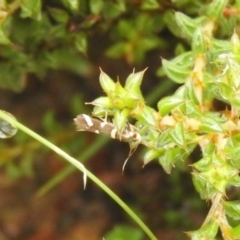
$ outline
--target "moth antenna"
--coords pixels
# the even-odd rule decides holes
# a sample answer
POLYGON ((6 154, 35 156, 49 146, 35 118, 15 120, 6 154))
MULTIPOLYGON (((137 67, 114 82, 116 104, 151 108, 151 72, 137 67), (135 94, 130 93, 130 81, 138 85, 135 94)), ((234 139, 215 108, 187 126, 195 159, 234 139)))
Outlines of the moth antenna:
POLYGON ((125 167, 127 163, 130 158, 134 153, 136 150, 138 146, 138 144, 136 147, 132 148, 130 148, 130 151, 127 158, 124 162, 122 169, 122 176, 125 169, 125 167))
POLYGON ((122 176, 125 169, 125 167, 130 157, 131 156, 127 157, 127 158, 124 162, 122 169, 122 176))

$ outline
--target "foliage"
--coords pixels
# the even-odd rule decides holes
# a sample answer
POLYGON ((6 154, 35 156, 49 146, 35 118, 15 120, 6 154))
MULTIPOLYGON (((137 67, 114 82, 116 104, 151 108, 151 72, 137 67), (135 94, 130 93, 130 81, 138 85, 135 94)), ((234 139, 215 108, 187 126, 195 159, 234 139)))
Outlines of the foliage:
POLYGON ((91 68, 91 63, 88 58, 88 40, 100 34, 108 33, 114 41, 107 51, 108 56, 115 58, 124 57, 129 62, 142 62, 147 51, 165 46, 164 40, 159 39, 156 35, 163 27, 162 15, 156 13, 152 15, 151 11, 162 8, 160 4, 155 1, 147 1, 138 5, 132 1, 126 1, 120 0, 116 1, 90 0, 92 1, 80 0, 75 1, 70 0, 52 1, 44 2, 40 0, 33 1, 29 0, 22 1, 18 0, 11 1, 3 0, 0 3, 1 10, 0 29, 1 58, 0 65, 0 86, 14 90, 19 91, 23 89, 25 85, 25 81, 29 73, 33 73, 39 77, 43 77, 49 69, 66 69, 81 75, 88 73, 91 68), (137 14, 136 10, 142 11, 141 15, 137 14), (131 16, 132 20, 127 17, 131 16))
MULTIPOLYGON (((222 16, 227 2, 222 0, 217 0, 206 6, 206 13, 193 19, 183 13, 175 12, 175 18, 180 30, 180 35, 191 43, 191 50, 178 56, 171 61, 163 60, 162 71, 172 80, 183 85, 171 96, 165 97, 158 102, 157 111, 146 104, 140 88, 145 71, 130 74, 126 80, 125 85, 121 85, 119 81, 115 82, 102 71, 100 75, 100 84, 106 95, 95 100, 91 103, 94 107, 92 115, 101 118, 111 117, 119 134, 123 132, 131 119, 135 120, 135 130, 142 138, 132 139, 130 146, 140 143, 145 145, 148 149, 143 159, 144 165, 156 158, 166 172, 170 173, 172 168, 179 161, 185 161, 198 144, 202 153, 202 157, 192 164, 192 170, 193 182, 202 199, 211 200, 212 206, 204 223, 198 231, 187 233, 193 239, 215 239, 219 228, 224 239, 239 239, 239 226, 232 226, 226 217, 235 218, 238 214, 239 202, 226 201, 226 189, 230 186, 236 187, 240 186, 239 167, 239 116, 240 112, 239 93, 240 83, 239 79, 240 67, 240 39, 235 31, 232 36, 230 41, 221 40, 214 37, 215 29, 223 24, 228 24, 222 16), (226 110, 221 112, 214 110, 213 105, 214 98, 226 103, 226 110)), ((231 18, 229 24, 231 28, 231 18)))
MULTIPOLYGON (((49 69, 67 69, 79 74, 84 74, 90 70, 90 63, 87 58, 89 39, 100 32, 101 34, 108 33, 111 37, 112 44, 106 49, 106 54, 112 58, 123 57, 128 63, 140 64, 150 50, 163 49, 171 44, 158 36, 167 29, 178 38, 178 44, 173 49, 178 55, 171 60, 162 59, 162 65, 156 73, 160 76, 164 76, 181 85, 174 94, 159 100, 156 109, 146 104, 146 100, 140 89, 145 71, 131 73, 123 85, 118 81, 114 81, 102 70, 100 76, 100 84, 105 94, 90 103, 94 106, 92 115, 101 119, 110 118, 120 135, 134 121, 134 130, 140 137, 131 139, 130 146, 133 150, 139 144, 145 145, 147 149, 143 159, 144 165, 156 159, 167 173, 171 173, 172 168, 180 162, 186 162, 189 156, 197 146, 201 149, 202 156, 191 163, 193 183, 201 198, 212 202, 212 206, 202 226, 197 230, 186 233, 193 239, 216 239, 219 228, 224 239, 240 239, 239 224, 231 220, 239 220, 239 201, 227 201, 227 188, 240 186, 239 169, 239 116, 240 99, 239 95, 240 83, 239 77, 240 69, 240 41, 238 35, 240 1, 214 0, 207 3, 201 0, 193 1, 184 0, 160 1, 155 0, 135 1, 72 0, 52 1, 43 5, 42 0, 4 1, 0 2, 1 11, 0 16, 0 86, 18 91, 24 88, 26 76, 31 72, 42 78, 49 69), (214 108, 215 99, 225 104, 224 112, 214 108)), ((0 133, 8 135, 5 130, 0 133)))
POLYGON ((139 240, 143 239, 143 233, 137 229, 131 228, 127 226, 121 225, 120 225, 116 227, 110 232, 105 236, 105 240, 109 240, 114 239, 123 240, 128 239, 135 240, 139 240))

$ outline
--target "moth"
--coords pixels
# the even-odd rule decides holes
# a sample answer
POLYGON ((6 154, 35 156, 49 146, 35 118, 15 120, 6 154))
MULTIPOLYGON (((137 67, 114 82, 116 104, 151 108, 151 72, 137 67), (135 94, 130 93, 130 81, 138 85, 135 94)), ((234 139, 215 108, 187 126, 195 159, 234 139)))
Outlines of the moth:
POLYGON ((136 141, 139 143, 141 142, 141 138, 140 134, 135 131, 133 125, 129 124, 127 126, 123 131, 119 132, 118 130, 113 123, 107 121, 94 118, 91 117, 85 114, 79 114, 74 120, 75 123, 77 127, 77 131, 85 131, 92 132, 97 134, 101 134, 105 135, 114 139, 118 139, 118 140, 127 142, 136 141))
POLYGON ((77 126, 77 131, 85 131, 92 132, 97 134, 101 134, 105 135, 114 139, 119 139, 117 140, 128 142, 130 146, 130 151, 127 158, 124 163, 122 169, 123 172, 128 160, 132 155, 135 151, 140 143, 142 143, 141 136, 138 132, 135 131, 136 128, 132 125, 131 124, 127 124, 127 125, 123 131, 119 132, 118 130, 113 123, 107 121, 94 118, 91 117, 85 114, 81 114, 74 118, 74 121, 77 126))

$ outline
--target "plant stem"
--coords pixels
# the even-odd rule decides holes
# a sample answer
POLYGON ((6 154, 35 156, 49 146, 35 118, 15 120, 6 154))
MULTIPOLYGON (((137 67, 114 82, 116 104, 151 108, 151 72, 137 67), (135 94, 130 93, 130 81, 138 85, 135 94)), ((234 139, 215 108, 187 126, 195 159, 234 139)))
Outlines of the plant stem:
POLYGON ((213 219, 215 219, 215 214, 218 210, 219 206, 221 203, 220 203, 223 197, 223 194, 222 193, 218 193, 213 197, 212 201, 212 205, 209 211, 207 216, 204 221, 202 225, 202 227, 206 225, 213 219))
POLYGON ((70 156, 65 152, 47 140, 42 137, 23 125, 3 111, 0 111, 0 117, 10 123, 14 127, 18 128, 47 147, 52 150, 56 153, 61 156, 81 171, 82 171, 84 175, 83 179, 84 183, 84 188, 86 185, 86 177, 88 177, 94 182, 104 191, 117 203, 121 206, 124 210, 141 228, 149 237, 152 240, 157 240, 157 239, 147 226, 143 223, 140 219, 122 200, 111 190, 102 182, 94 175, 83 166, 85 165, 82 164, 77 160, 70 156))
MULTIPOLYGON (((73 165, 69 165, 59 172, 54 176, 45 184, 37 191, 36 195, 37 199, 38 197, 42 197, 44 195, 54 187, 56 186, 65 179, 71 174, 77 170, 73 165)), ((108 142, 111 140, 107 137, 99 136, 98 137, 87 149, 85 147, 85 150, 81 151, 80 159, 81 163, 85 162, 87 160, 92 156, 99 150, 108 142)))

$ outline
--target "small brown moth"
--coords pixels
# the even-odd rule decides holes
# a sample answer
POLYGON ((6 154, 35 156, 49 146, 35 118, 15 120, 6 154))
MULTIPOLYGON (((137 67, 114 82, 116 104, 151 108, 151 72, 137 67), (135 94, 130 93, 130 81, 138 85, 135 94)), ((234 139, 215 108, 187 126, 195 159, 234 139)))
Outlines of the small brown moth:
POLYGON ((101 120, 99 119, 93 118, 85 114, 79 114, 74 120, 74 121, 77 126, 77 131, 87 131, 92 132, 97 134, 101 134, 105 135, 114 139, 117 139, 121 141, 129 142, 130 146, 130 151, 128 156, 123 165, 123 166, 122 170, 123 172, 127 162, 130 157, 135 151, 137 147, 141 142, 141 135, 135 131, 135 127, 133 125, 129 124, 127 126, 122 132, 119 132, 117 128, 114 125, 114 124, 105 120, 101 120))
POLYGON ((118 139, 118 140, 127 142, 136 141, 139 143, 141 142, 141 135, 134 131, 134 126, 129 124, 122 132, 119 132, 113 123, 91 117, 85 114, 79 114, 74 120, 74 121, 77 126, 77 131, 87 131, 92 132, 98 134, 102 134, 110 137, 114 139, 118 139))

